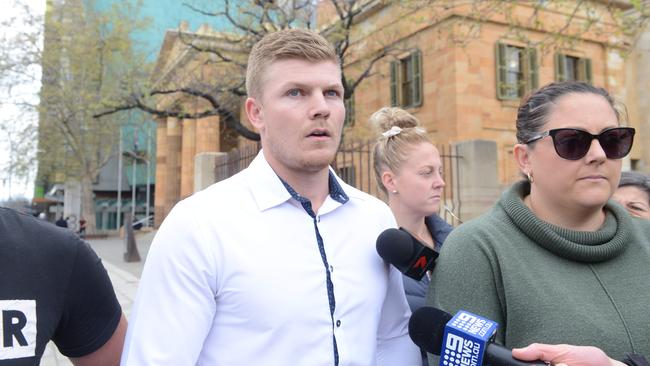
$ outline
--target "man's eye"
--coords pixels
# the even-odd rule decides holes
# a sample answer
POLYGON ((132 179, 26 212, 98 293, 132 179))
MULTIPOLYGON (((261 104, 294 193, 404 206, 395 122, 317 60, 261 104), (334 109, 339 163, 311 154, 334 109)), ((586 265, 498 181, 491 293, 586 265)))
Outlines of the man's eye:
POLYGON ((341 94, 338 91, 334 90, 329 90, 325 92, 325 95, 329 97, 337 97, 341 94))
POLYGON ((286 94, 289 96, 299 96, 301 95, 301 91, 298 89, 290 89, 286 94))

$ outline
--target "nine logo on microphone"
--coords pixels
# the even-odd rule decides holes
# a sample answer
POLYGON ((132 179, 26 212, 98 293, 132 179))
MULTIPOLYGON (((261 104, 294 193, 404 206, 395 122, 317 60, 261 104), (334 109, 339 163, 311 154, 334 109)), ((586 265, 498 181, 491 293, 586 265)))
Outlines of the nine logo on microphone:
POLYGON ((486 346, 496 332, 498 325, 492 321, 471 313, 461 310, 446 324, 442 351, 439 366, 480 366, 486 346))

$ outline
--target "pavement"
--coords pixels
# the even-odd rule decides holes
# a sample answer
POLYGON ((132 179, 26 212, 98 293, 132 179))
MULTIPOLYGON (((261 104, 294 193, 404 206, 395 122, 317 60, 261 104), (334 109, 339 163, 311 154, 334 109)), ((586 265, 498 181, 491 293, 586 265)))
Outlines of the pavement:
MULTIPOLYGON (((126 250, 125 240, 117 236, 100 239, 91 239, 87 240, 91 246, 102 260, 112 282, 118 300, 128 320, 131 308, 133 304, 142 270, 151 242, 155 234, 155 230, 149 232, 136 232, 136 244, 141 260, 138 262, 132 262, 128 263, 124 261, 124 254, 126 250)), ((42 366, 72 366, 72 363, 64 356, 59 353, 55 345, 51 341, 47 346, 40 364, 42 366)))

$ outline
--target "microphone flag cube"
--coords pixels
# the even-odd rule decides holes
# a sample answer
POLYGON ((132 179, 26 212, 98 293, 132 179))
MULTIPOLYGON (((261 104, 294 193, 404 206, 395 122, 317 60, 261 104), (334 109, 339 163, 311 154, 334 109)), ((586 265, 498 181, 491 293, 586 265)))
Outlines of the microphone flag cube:
POLYGON ((461 310, 446 324, 440 357, 439 366, 482 366, 485 350, 492 338, 496 333, 498 326, 496 322, 466 311, 461 310))

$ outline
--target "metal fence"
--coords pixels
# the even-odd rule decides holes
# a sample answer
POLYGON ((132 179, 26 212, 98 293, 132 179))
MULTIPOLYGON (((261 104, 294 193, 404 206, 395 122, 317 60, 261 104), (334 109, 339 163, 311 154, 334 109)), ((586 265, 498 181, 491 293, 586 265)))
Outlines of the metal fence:
MULTIPOLYGON (((332 164, 338 176, 347 183, 363 191, 386 201, 385 195, 378 187, 374 174, 372 150, 375 140, 350 140, 342 143, 332 164)), ((437 145, 441 157, 446 185, 443 189, 443 195, 439 215, 452 225, 457 225, 461 223, 460 211, 461 205, 460 190, 458 185, 459 179, 459 168, 458 155, 455 147, 448 145, 437 145)), ((261 147, 258 142, 235 149, 228 153, 225 162, 218 163, 215 167, 215 181, 223 180, 237 173, 247 167, 257 154, 261 147)))

